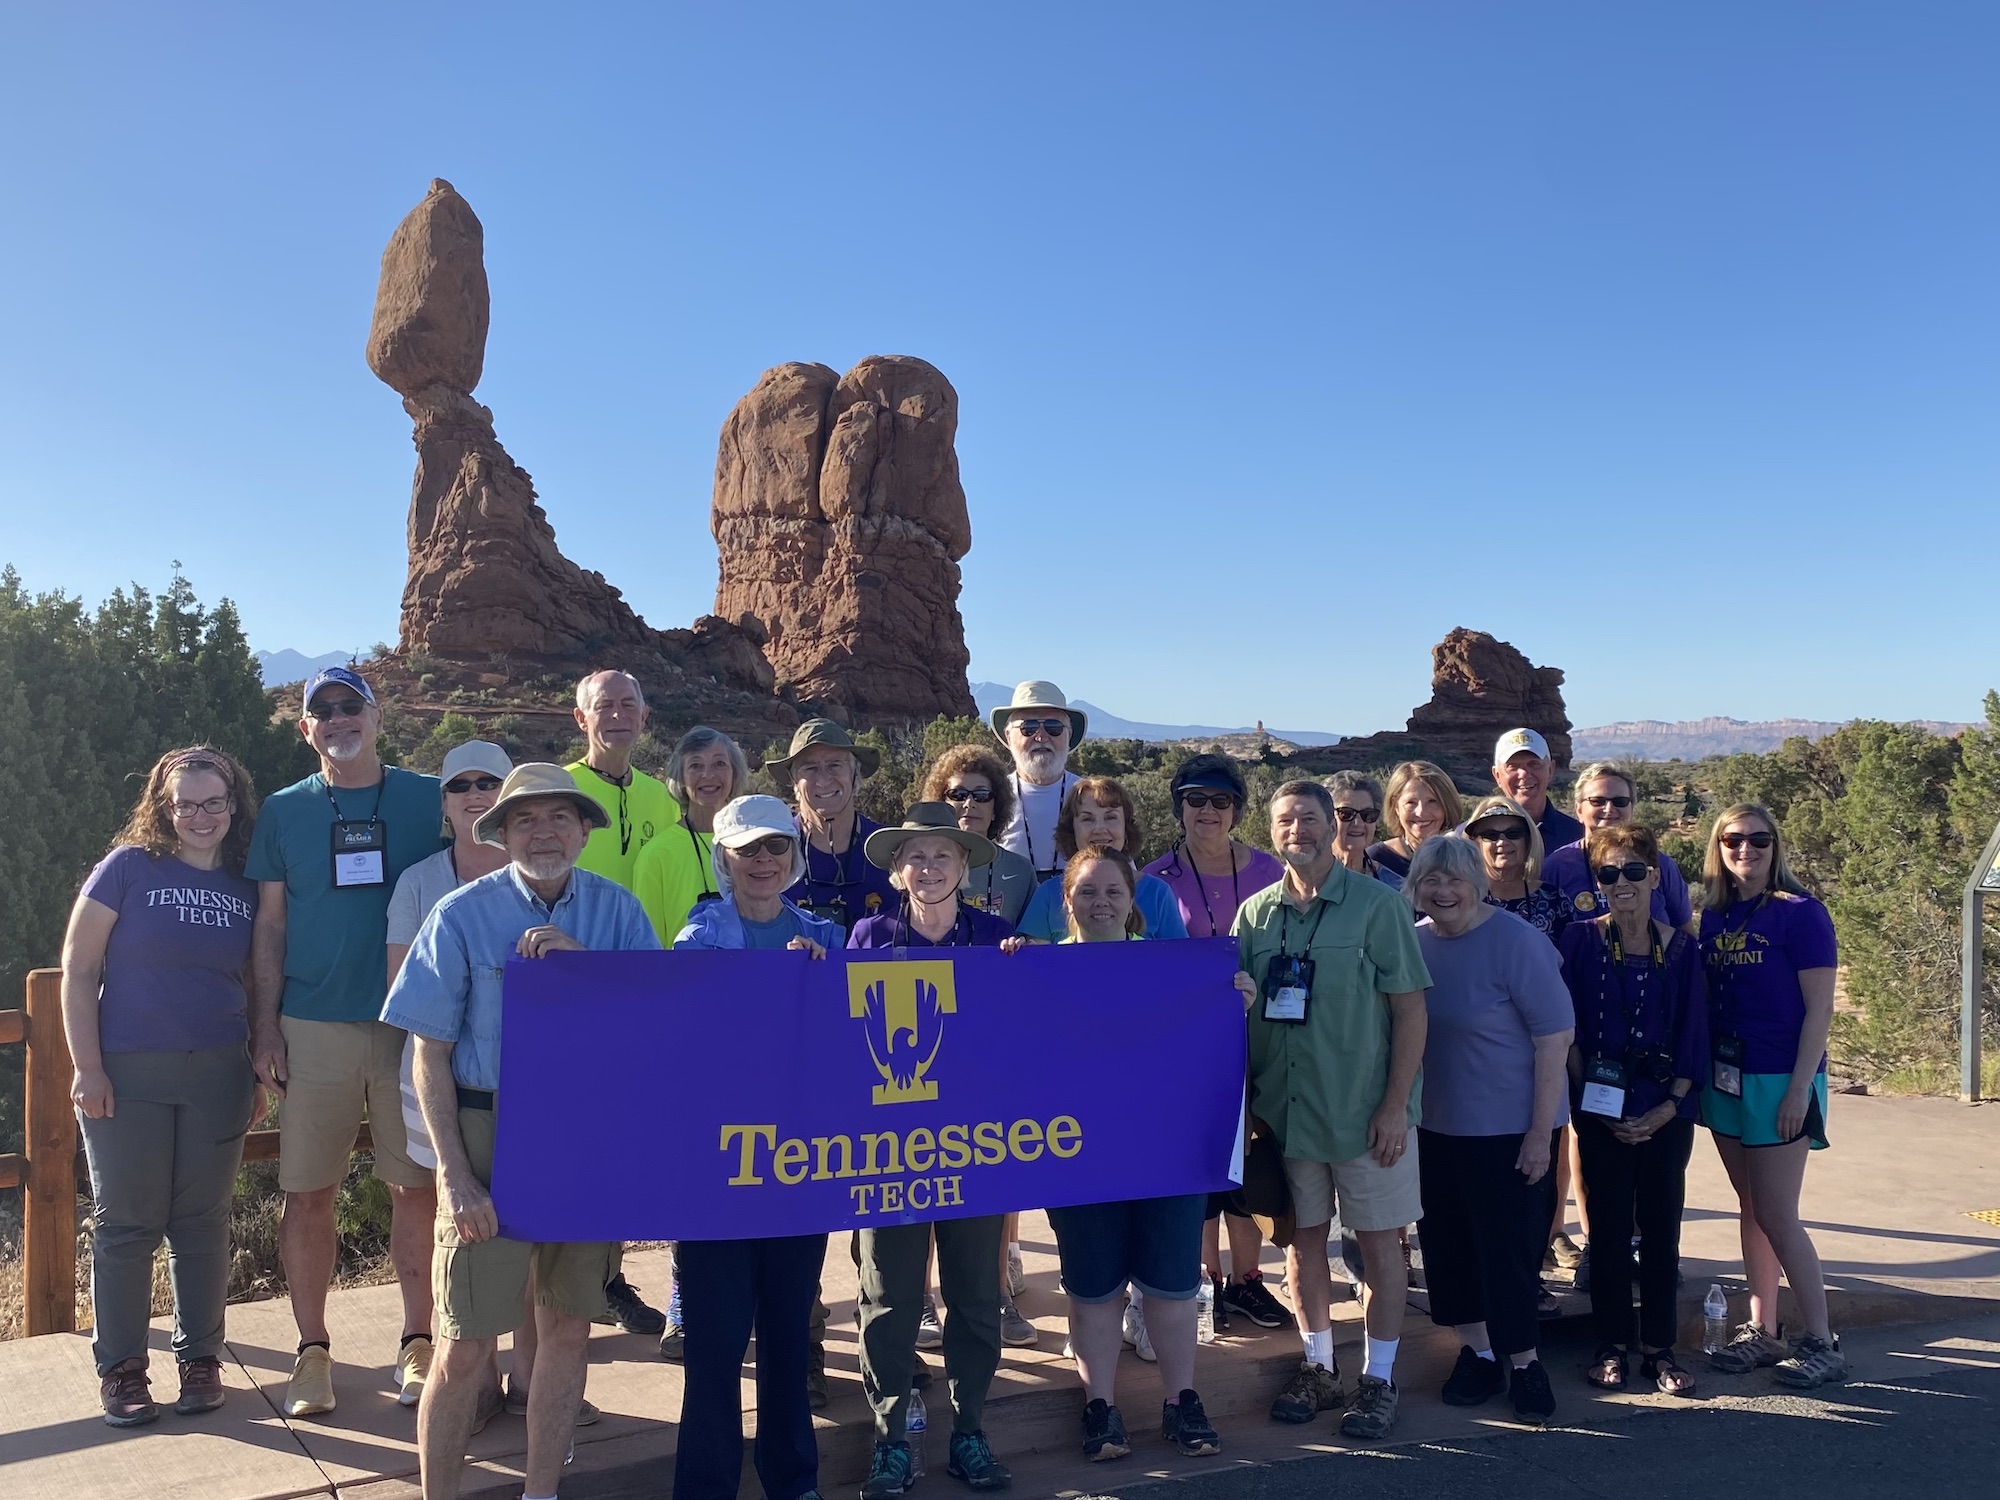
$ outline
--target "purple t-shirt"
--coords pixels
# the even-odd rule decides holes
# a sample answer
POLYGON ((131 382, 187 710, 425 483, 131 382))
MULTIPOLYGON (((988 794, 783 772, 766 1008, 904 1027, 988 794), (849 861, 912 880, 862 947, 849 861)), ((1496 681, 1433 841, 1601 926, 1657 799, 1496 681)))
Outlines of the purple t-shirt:
POLYGON ((244 975, 259 892, 254 882, 224 870, 200 871, 171 855, 156 857, 133 845, 113 850, 90 872, 81 893, 118 913, 107 944, 99 1008, 100 1047, 103 1052, 192 1051, 242 1044, 248 1037, 244 975))
MULTIPOLYGON (((1524 1134, 1534 1111, 1534 1039, 1574 1028, 1574 1012, 1554 944, 1525 920, 1497 907, 1484 923, 1457 937, 1446 937, 1426 918, 1415 930, 1433 983, 1426 993, 1428 1028, 1423 1067, 1423 1127, 1433 1132, 1465 1137, 1524 1134)), ((1561 1126, 1568 1118, 1566 1090, 1553 1124, 1561 1126)))
POLYGON ((900 911, 867 917, 856 923, 845 945, 851 949, 884 949, 897 947, 997 946, 1016 930, 1005 919, 995 914, 961 903, 957 925, 941 944, 936 944, 902 920, 900 911))
POLYGON ((1284 866, 1273 854, 1249 848, 1246 860, 1234 876, 1198 876, 1184 850, 1178 847, 1143 867, 1142 874, 1156 876, 1171 889, 1190 937, 1228 936, 1232 933, 1235 916, 1243 898, 1277 883, 1283 877, 1284 866))
POLYGON ((1792 1074, 1806 1011, 1798 976, 1802 970, 1837 967, 1836 937, 1829 913, 1819 901, 1807 895, 1773 892, 1752 902, 1737 902, 1722 912, 1704 909, 1699 929, 1709 980, 1710 1031, 1713 1037, 1740 1036, 1745 1043, 1744 1073, 1792 1074))

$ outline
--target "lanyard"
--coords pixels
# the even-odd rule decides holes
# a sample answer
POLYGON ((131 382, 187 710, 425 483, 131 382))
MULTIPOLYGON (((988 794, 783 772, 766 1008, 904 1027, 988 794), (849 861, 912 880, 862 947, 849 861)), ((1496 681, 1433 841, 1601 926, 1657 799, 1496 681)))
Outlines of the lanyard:
MULTIPOLYGON (((1193 881, 1208 922, 1208 936, 1221 936, 1202 877, 1190 850, 1184 866, 1186 873, 1193 881)), ((1235 845, 1233 839, 1227 848, 1231 863, 1231 885, 1234 910, 1241 906, 1240 873, 1235 854, 1235 845)), ((1176 842, 1172 855, 1176 868, 1184 867, 1181 857, 1185 842, 1176 842)))
MULTIPOLYGON (((1284 900, 1281 895, 1279 903, 1281 911, 1281 930, 1280 955, 1286 957, 1294 957, 1289 953, 1288 944, 1290 903, 1284 900)), ((1318 897, 1320 908, 1306 937, 1301 957, 1310 952, 1311 945, 1319 926, 1325 915, 1328 905, 1323 897, 1318 897)))
POLYGON ((632 833, 628 810, 628 789, 634 780, 635 774, 629 767, 623 782, 616 781, 585 761, 584 766, 591 774, 605 784, 618 790, 617 809, 621 856, 629 853, 632 833))
MULTIPOLYGON (((1025 800, 1021 798, 1021 812, 1023 832, 1027 847, 1027 857, 1038 878, 1044 872, 1035 855, 1031 825, 1025 800)), ((1060 821, 1062 804, 1066 796, 1071 775, 1065 771, 1059 779, 1057 798, 1057 821, 1060 821)), ((1019 794, 1020 780, 1016 774, 1017 798, 1019 794)))
POLYGON ((685 814, 681 821, 681 825, 689 834, 691 846, 702 883, 702 899, 716 897, 720 894, 714 890, 710 880, 710 861, 703 853, 699 840, 685 814))
MULTIPOLYGON (((374 801, 366 821, 372 825, 379 822, 378 816, 382 798, 392 767, 383 766, 381 778, 376 785, 374 801)), ((350 821, 340 807, 335 795, 332 783, 323 779, 323 786, 336 821, 350 821)))
MULTIPOLYGON (((902 951, 912 945, 911 938, 919 936, 910 920, 910 898, 906 895, 899 908, 897 920, 898 934, 903 940, 893 944, 900 957, 902 951)), ((960 904, 954 918, 952 929, 946 942, 928 944, 935 947, 969 946, 969 926, 964 907, 960 904)))
POLYGON ((806 843, 808 905, 814 903, 816 889, 823 884, 832 884, 836 899, 844 900, 844 891, 864 882, 853 874, 854 858, 862 844, 858 814, 845 854, 836 854, 830 848, 825 855, 833 861, 834 875, 830 882, 813 872, 813 860, 821 851, 816 850, 802 829, 801 836, 806 843))
MULTIPOLYGON (((1608 922, 1609 976, 1618 986, 1625 1016, 1627 1046, 1644 1042, 1644 1020, 1648 989, 1656 975, 1663 973, 1665 965, 1664 953, 1655 928, 1651 933, 1650 961, 1643 972, 1635 974, 1628 968, 1621 937, 1615 924, 1608 922)), ((1606 1011, 1609 1004, 1609 984, 1599 983, 1598 1023, 1600 1043, 1604 1040, 1606 1029, 1606 1011)))

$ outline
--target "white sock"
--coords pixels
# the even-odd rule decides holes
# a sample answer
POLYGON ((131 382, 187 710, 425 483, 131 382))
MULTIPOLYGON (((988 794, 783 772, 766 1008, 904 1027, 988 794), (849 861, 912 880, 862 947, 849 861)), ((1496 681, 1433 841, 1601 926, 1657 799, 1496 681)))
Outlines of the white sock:
POLYGON ((1489 1348, 1476 1350, 1474 1351, 1478 1358, 1491 1362, 1497 1362, 1493 1349, 1489 1348))
POLYGON ((1364 1374, 1388 1382, 1393 1382, 1393 1367, 1400 1339, 1382 1340, 1366 1335, 1364 1374))
POLYGON ((556 1496, 552 1494, 547 1497, 530 1497, 523 1494, 523 1500, 557 1500, 556 1496))
POLYGON ((1535 1362, 1532 1354, 1526 1355, 1515 1355, 1511 1357, 1512 1367, 1517 1370, 1524 1369, 1535 1362))
POLYGON ((1324 1330, 1302 1333, 1306 1361, 1331 1371, 1334 1360, 1332 1331, 1330 1327, 1324 1330))

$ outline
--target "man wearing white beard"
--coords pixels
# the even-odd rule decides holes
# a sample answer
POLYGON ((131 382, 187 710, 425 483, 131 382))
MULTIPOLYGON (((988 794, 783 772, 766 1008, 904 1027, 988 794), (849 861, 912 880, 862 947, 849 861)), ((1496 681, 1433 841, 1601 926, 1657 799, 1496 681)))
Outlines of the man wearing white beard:
POLYGON ((1055 846, 1054 834, 1064 799, 1077 778, 1067 771, 1067 757, 1086 732, 1087 718, 1082 711, 1070 708, 1062 691, 1051 682, 1030 679, 1015 686, 1009 706, 994 709, 989 717, 995 734, 1003 740, 1014 763, 1015 810, 1006 827, 998 833, 996 842, 1031 861, 1039 882, 1059 874, 1064 862, 1055 846))

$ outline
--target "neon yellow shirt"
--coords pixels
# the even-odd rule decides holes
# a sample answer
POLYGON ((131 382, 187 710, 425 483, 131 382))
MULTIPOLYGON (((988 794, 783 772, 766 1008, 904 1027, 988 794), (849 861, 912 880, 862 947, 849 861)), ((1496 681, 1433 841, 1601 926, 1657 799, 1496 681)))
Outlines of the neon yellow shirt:
POLYGON ((679 823, 680 809, 662 782, 634 768, 629 786, 621 787, 607 780, 581 760, 566 766, 578 788, 598 802, 608 816, 609 826, 591 832, 577 867, 610 879, 629 890, 633 889, 635 864, 644 847, 679 823))
POLYGON ((633 889, 664 947, 671 947, 699 899, 718 895, 711 861, 712 835, 678 823, 646 844, 636 862, 633 889))

